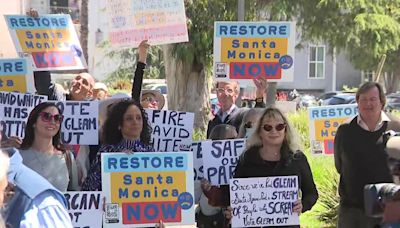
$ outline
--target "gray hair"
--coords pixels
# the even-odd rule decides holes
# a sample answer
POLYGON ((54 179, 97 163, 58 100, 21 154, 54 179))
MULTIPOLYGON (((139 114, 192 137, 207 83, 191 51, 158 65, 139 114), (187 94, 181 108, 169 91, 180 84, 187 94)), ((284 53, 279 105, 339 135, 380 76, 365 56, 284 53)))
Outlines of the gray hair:
POLYGON ((275 119, 281 117, 284 122, 286 125, 285 135, 284 140, 282 146, 282 148, 286 147, 287 148, 293 152, 295 152, 300 149, 299 142, 298 144, 298 139, 296 136, 295 130, 291 125, 287 118, 286 117, 279 109, 274 106, 273 106, 266 108, 258 119, 254 131, 247 140, 247 149, 254 146, 260 146, 262 145, 262 141, 260 135, 260 133, 262 126, 261 126, 264 118, 271 119, 269 118, 275 119))

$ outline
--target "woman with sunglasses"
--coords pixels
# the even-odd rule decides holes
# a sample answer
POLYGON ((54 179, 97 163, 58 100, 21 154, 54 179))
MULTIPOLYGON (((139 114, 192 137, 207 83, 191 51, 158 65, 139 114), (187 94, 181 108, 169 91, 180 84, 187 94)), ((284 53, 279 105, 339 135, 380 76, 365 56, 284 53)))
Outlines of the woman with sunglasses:
POLYGON ((129 100, 125 99, 125 100, 120 101, 112 106, 102 127, 102 144, 93 163, 92 163, 86 179, 81 188, 86 191, 101 191, 102 187, 101 178, 101 153, 112 152, 125 152, 129 153, 138 152, 150 152, 154 151, 153 147, 150 144, 152 130, 148 122, 147 115, 140 103, 130 99, 129 100))
POLYGON ((38 173, 46 179, 56 188, 62 192, 69 190, 79 190, 76 164, 71 151, 66 151, 61 144, 60 134, 61 124, 63 120, 63 116, 59 108, 53 103, 45 102, 36 106, 30 113, 25 130, 25 136, 20 147, 20 151, 24 164, 38 173))
MULTIPOLYGON (((318 199, 318 194, 306 156, 296 148, 298 148, 295 136, 294 130, 290 125, 287 119, 279 109, 271 107, 264 110, 257 122, 254 128, 254 132, 250 136, 247 141, 246 151, 242 154, 238 164, 237 164, 234 177, 239 178, 279 176, 285 176, 294 175, 298 177, 299 185, 301 193, 301 200, 295 201, 292 211, 299 214, 311 209, 318 199)), ((232 217, 229 209, 225 214, 228 218, 232 217)), ((289 226, 292 227, 300 227, 298 226, 289 226)))

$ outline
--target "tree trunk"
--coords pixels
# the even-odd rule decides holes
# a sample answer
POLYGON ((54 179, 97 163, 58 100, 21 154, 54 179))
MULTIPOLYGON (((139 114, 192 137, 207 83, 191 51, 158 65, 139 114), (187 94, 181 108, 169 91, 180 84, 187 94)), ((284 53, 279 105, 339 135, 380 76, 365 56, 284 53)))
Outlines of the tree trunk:
POLYGON ((194 127, 202 130, 206 130, 210 108, 209 99, 209 88, 207 79, 204 68, 200 69, 191 63, 174 58, 172 52, 172 45, 163 45, 163 50, 166 78, 168 89, 168 97, 167 95, 168 109, 171 110, 192 112, 195 114, 194 127))
POLYGON ((88 1, 90 0, 82 0, 81 2, 80 25, 80 42, 85 59, 88 64, 88 35, 89 31, 88 26, 88 1))
POLYGON ((388 73, 388 74, 384 76, 385 82, 386 92, 387 94, 394 93, 398 90, 398 86, 400 81, 400 70, 398 67, 394 72, 388 73))

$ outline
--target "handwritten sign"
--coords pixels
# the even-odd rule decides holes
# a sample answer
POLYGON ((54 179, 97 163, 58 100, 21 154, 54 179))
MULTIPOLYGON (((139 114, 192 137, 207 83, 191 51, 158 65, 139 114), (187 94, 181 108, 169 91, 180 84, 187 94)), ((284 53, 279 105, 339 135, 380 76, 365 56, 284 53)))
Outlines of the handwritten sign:
POLYGON ((331 155, 334 153, 334 138, 336 134, 337 129, 342 123, 358 114, 358 109, 356 104, 350 104, 348 105, 336 105, 330 106, 310 107, 308 108, 309 120, 309 128, 311 144, 311 152, 316 155, 320 154, 324 154, 331 155))
POLYGON ((27 81, 29 76, 32 77, 32 74, 28 74, 26 60, 22 58, 17 59, 0 59, 0 91, 16 92, 23 93, 27 93, 27 81))
POLYGON ((120 153, 102 153, 102 188, 107 200, 106 205, 104 227, 154 227, 160 220, 172 225, 185 225, 194 224, 194 203, 193 158, 191 153, 183 152, 156 152, 152 153, 136 153, 132 154, 120 153))
POLYGON ((192 137, 194 118, 194 113, 173 111, 165 110, 160 110, 146 109, 146 114, 147 112, 149 122, 152 128, 152 144, 156 151, 160 152, 171 151, 189 151, 192 143, 192 137))
POLYGON ((4 15, 12 38, 20 57, 27 55, 31 60, 34 71, 47 70, 61 70, 84 69, 86 68, 86 64, 76 31, 69 15, 67 14, 59 14, 55 15, 42 15, 36 18, 19 15, 4 15))
POLYGON ((102 192, 65 192, 64 195, 68 203, 68 208, 67 206, 68 212, 70 217, 74 228, 97 228, 102 226, 102 220, 103 212, 102 208, 103 196, 102 192))
POLYGON ((229 179, 233 178, 233 174, 237 164, 239 160, 239 156, 241 155, 245 148, 245 139, 237 139, 233 140, 226 140, 204 141, 202 142, 203 156, 203 171, 205 176, 209 181, 213 185, 224 185, 229 184, 229 179))
POLYGON ((110 29, 109 38, 113 46, 122 47, 124 46, 137 47, 142 40, 149 40, 150 44, 155 45, 184 42, 188 42, 188 36, 185 11, 184 0, 107 0, 106 5, 107 14, 109 18, 109 25, 110 29))
POLYGON ((282 226, 299 225, 299 218, 298 214, 292 211, 293 203, 297 201, 299 197, 298 192, 298 181, 297 176, 280 176, 280 177, 246 178, 230 179, 230 204, 233 210, 232 227, 252 227, 275 226, 282 226))
POLYGON ((219 81, 226 80, 249 80, 261 77, 267 78, 270 81, 282 81, 289 82, 293 81, 294 67, 295 33, 295 22, 215 22, 214 31, 214 79, 219 81))
POLYGON ((43 102, 47 101, 47 97, 29 94, 16 93, 12 92, 0 92, 0 123, 3 130, 4 135, 8 137, 14 136, 18 136, 20 138, 24 138, 25 130, 28 117, 32 109, 37 105, 43 102))
POLYGON ((203 158, 202 153, 203 155, 202 148, 202 142, 200 141, 196 142, 193 142, 191 148, 192 153, 193 151, 193 157, 194 175, 194 181, 203 179, 203 158))
POLYGON ((61 139, 63 144, 78 145, 98 145, 98 101, 65 101, 63 102, 57 102, 56 105, 60 109, 64 116, 61 131, 61 139))

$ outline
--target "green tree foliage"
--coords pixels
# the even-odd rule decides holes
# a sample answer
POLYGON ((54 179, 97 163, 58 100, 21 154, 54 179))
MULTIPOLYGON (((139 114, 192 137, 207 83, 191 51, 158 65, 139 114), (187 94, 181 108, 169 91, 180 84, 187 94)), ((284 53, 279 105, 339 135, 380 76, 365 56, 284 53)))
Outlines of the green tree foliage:
POLYGON ((287 0, 283 0, 274 2, 269 9, 273 19, 279 19, 284 15, 296 20, 302 35, 302 40, 321 41, 328 43, 331 51, 335 48, 346 51, 348 53, 350 61, 359 69, 368 70, 374 70, 379 62, 379 58, 384 54, 388 54, 387 64, 385 66, 386 71, 393 70, 393 66, 399 61, 400 29, 400 0, 302 0, 297 1, 287 0))

